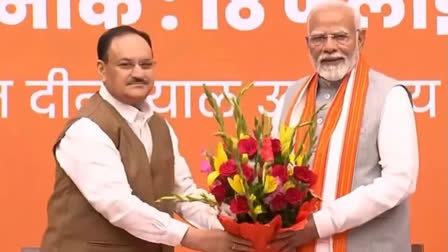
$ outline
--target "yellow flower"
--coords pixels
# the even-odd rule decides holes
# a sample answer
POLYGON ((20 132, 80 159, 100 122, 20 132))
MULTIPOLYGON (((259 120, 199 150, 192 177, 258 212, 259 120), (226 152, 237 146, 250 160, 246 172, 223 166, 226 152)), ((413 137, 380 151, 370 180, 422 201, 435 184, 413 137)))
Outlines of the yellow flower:
POLYGON ((238 148, 238 142, 239 140, 235 137, 233 137, 231 138, 232 142, 232 149, 235 150, 238 148))
POLYGON ((295 184, 291 181, 287 181, 283 186, 284 191, 286 192, 288 189, 296 187, 295 186, 295 184))
POLYGON ((259 215, 259 214, 263 213, 263 211, 261 205, 259 205, 255 207, 253 211, 255 214, 255 215, 259 215))
POLYGON ((249 135, 244 135, 246 134, 241 133, 239 137, 240 141, 242 139, 248 139, 249 137, 249 135))
POLYGON ((296 159, 296 165, 300 166, 301 165, 302 165, 303 160, 304 156, 303 155, 299 155, 296 159))
POLYGON ((227 161, 227 156, 224 150, 223 146, 224 145, 220 142, 217 147, 216 156, 214 156, 214 169, 219 172, 220 167, 223 163, 227 161))
POLYGON ((244 184, 243 186, 243 181, 240 176, 241 175, 236 174, 233 178, 233 179, 230 177, 228 177, 228 180, 229 184, 234 191, 238 194, 240 195, 244 195, 245 193, 244 184))
POLYGON ((290 153, 289 158, 289 162, 293 164, 297 164, 295 163, 296 161, 296 157, 294 153, 290 153))
POLYGON ((207 178, 207 183, 209 187, 216 179, 219 175, 219 172, 218 171, 214 171, 210 173, 207 178))
POLYGON ((243 164, 247 164, 249 160, 249 158, 247 154, 248 153, 244 153, 241 158, 242 165, 243 164))
POLYGON ((264 189, 264 193, 271 193, 275 191, 277 189, 278 183, 277 179, 276 179, 272 176, 271 175, 267 175, 265 180, 264 189))
POLYGON ((280 133, 280 138, 282 154, 285 155, 288 153, 290 143, 292 139, 292 136, 294 132, 295 128, 293 127, 286 126, 285 124, 281 124, 280 133))
POLYGON ((292 176, 294 173, 294 167, 292 166, 288 166, 287 168, 288 176, 292 176))
POLYGON ((253 194, 252 193, 249 197, 249 200, 252 202, 256 200, 256 196, 253 194))

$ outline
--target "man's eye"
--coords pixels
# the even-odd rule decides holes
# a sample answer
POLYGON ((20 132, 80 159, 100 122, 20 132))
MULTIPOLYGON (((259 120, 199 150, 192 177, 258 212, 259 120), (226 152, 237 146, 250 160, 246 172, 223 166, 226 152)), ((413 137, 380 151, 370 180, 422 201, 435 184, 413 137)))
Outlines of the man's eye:
POLYGON ((153 63, 151 62, 145 62, 140 64, 142 65, 140 66, 145 67, 149 67, 153 66, 153 63))
POLYGON ((312 40, 316 42, 322 42, 326 40, 326 36, 322 35, 318 36, 316 36, 312 37, 312 40))
POLYGON ((345 34, 336 34, 332 37, 336 40, 339 41, 344 41, 348 39, 348 36, 345 34))
POLYGON ((123 62, 118 65, 123 68, 128 68, 132 67, 132 64, 128 62, 123 62))

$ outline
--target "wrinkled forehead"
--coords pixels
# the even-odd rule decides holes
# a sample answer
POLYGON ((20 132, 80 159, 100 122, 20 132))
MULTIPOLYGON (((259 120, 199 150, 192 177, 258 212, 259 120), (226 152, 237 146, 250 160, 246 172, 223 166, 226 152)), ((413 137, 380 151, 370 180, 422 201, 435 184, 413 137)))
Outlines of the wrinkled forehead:
POLYGON ((336 27, 331 27, 327 29, 323 28, 317 28, 313 30, 308 34, 310 35, 314 35, 331 34, 339 34, 343 33, 347 34, 351 32, 350 30, 343 26, 334 26, 336 27))
POLYGON ((312 15, 309 20, 308 26, 308 30, 309 34, 318 33, 333 33, 344 32, 348 33, 356 30, 354 11, 349 8, 340 7, 338 8, 329 8, 316 10, 312 15))

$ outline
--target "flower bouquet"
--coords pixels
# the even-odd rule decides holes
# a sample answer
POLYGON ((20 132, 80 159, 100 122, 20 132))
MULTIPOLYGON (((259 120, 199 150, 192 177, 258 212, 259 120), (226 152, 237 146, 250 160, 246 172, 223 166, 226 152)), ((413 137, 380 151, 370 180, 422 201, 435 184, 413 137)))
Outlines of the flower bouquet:
POLYGON ((252 132, 248 131, 247 123, 240 106, 241 99, 252 84, 242 89, 235 98, 225 95, 226 101, 230 103, 233 109, 233 115, 236 126, 236 133, 232 135, 225 131, 223 118, 216 101, 206 86, 204 88, 207 99, 214 112, 214 117, 218 123, 219 130, 215 135, 221 138, 215 153, 204 152, 205 159, 201 164, 201 171, 207 173, 207 182, 210 194, 204 193, 200 195, 175 195, 161 198, 160 200, 193 201, 200 201, 218 207, 229 205, 234 218, 222 215, 217 216, 228 233, 251 240, 256 251, 275 251, 266 248, 268 243, 274 238, 276 232, 301 229, 305 226, 308 216, 315 210, 318 197, 314 195, 311 188, 317 179, 316 174, 311 171, 308 164, 317 138, 315 134, 316 128, 315 115, 311 121, 302 123, 293 128, 285 125, 280 126, 279 139, 271 137, 272 126, 270 118, 264 114, 259 118, 255 118, 252 132), (301 139, 296 139, 297 130, 302 127, 307 127, 301 139), (300 140, 300 144, 295 143, 300 140))

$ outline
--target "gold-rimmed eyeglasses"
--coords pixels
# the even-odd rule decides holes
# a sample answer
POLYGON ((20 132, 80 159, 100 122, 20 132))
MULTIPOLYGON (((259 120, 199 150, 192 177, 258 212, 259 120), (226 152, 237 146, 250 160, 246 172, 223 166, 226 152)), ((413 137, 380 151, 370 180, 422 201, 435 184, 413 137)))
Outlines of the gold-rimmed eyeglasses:
MULTIPOLYGON (((338 45, 345 45, 349 43, 351 39, 351 37, 349 33, 345 32, 338 32, 334 33, 327 33, 313 34, 309 36, 306 37, 307 40, 311 47, 319 47, 327 43, 328 39, 330 38, 335 41, 338 45)), ((356 32, 360 31, 358 28, 355 33, 356 35, 356 32)))

